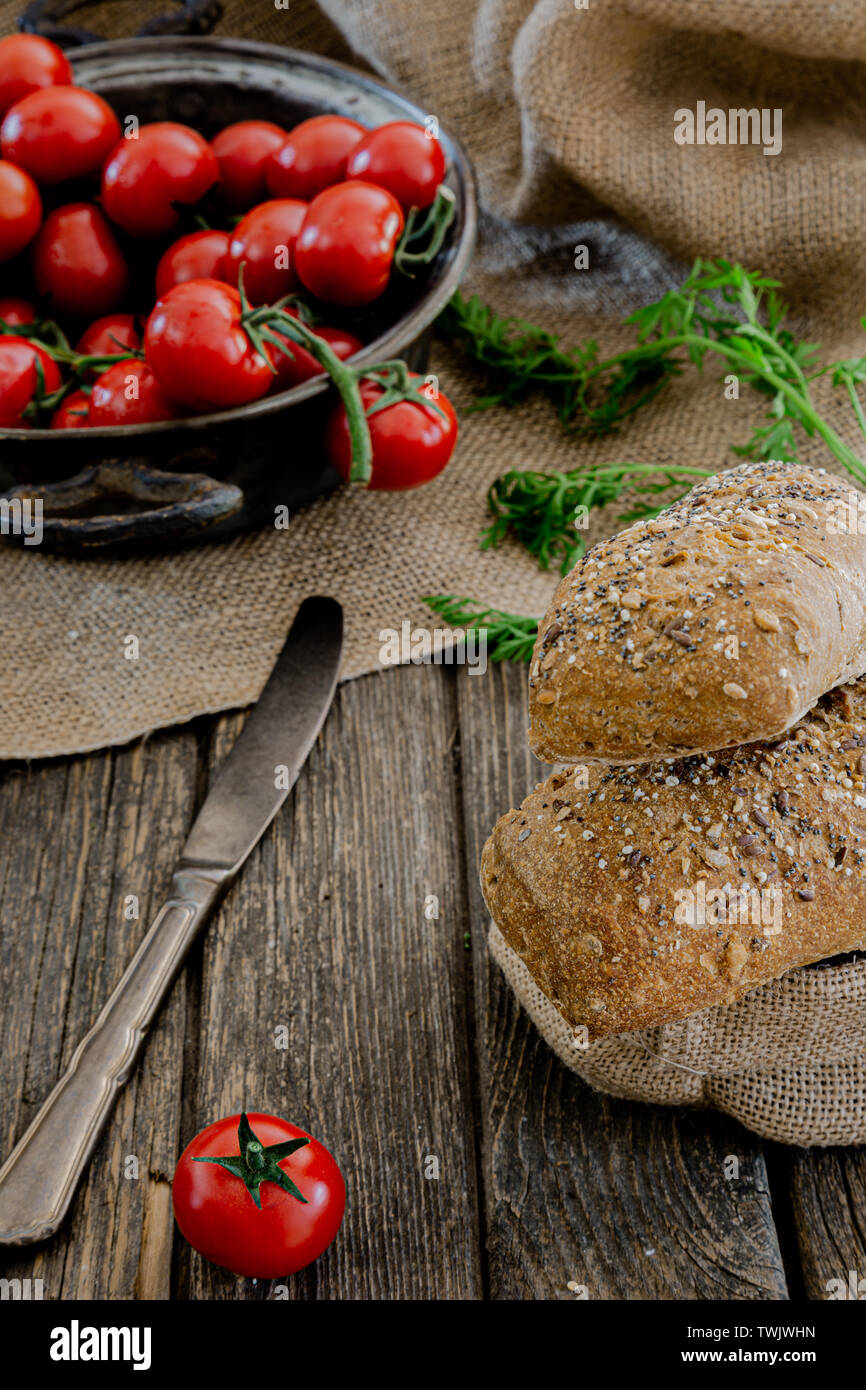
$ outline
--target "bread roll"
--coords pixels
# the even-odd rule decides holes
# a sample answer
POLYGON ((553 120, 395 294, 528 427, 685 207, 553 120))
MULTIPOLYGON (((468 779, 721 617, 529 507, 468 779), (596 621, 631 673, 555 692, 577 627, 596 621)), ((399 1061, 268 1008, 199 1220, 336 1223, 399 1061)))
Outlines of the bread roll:
POLYGON ((828 689, 866 672, 866 497, 840 478, 799 465, 772 462, 744 465, 704 482, 654 520, 640 522, 592 549, 560 584, 539 633, 530 670, 530 744, 539 759, 571 763, 594 759, 622 763, 716 750, 783 734, 828 689))
POLYGON ((737 998, 799 965, 866 946, 866 683, 866 678, 826 695, 783 741, 643 766, 572 768, 552 776, 498 823, 484 849, 481 878, 487 904, 507 943, 521 956, 538 985, 572 1026, 585 1026, 589 1039, 661 1024, 737 998))

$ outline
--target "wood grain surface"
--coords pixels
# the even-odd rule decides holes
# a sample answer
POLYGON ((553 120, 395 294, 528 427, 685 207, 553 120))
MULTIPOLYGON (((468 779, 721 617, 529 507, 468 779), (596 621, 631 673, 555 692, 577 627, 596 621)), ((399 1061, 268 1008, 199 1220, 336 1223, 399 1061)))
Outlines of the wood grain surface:
MULTIPOLYGON (((486 954, 487 922, 477 880, 478 851, 494 819, 543 775, 527 751, 524 673, 503 666, 478 677, 464 669, 406 668, 345 684, 290 802, 264 838, 179 978, 113 1116, 63 1229, 50 1243, 3 1259, 2 1276, 43 1279, 45 1298, 178 1299, 746 1299, 827 1298, 826 1282, 853 1268, 866 1278, 866 1170, 862 1151, 768 1151, 738 1124, 705 1112, 665 1110, 601 1098, 565 1069, 541 1041, 486 954), (320 1262, 292 1279, 260 1284, 208 1266, 176 1233, 169 1184, 180 1150, 203 1124, 242 1107, 282 1113, 330 1146, 346 1174, 350 1198, 341 1235, 320 1262), (737 1181, 724 1177, 729 1155, 740 1159, 737 1181)), ((0 772, 0 1142, 8 1153, 112 988, 165 893, 168 874, 212 776, 244 721, 231 714, 153 737, 128 748, 0 772)))

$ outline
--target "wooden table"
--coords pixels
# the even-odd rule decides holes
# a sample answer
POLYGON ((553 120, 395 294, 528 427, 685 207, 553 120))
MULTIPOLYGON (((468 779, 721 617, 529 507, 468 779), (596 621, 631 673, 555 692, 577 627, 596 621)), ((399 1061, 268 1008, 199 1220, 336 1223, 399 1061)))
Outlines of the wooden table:
MULTIPOLYGON (((487 923, 475 867, 486 831, 540 776, 526 746, 525 672, 499 666, 478 677, 460 669, 414 667, 370 676, 344 686, 290 803, 265 837, 171 993, 137 1072, 123 1094, 60 1236, 5 1262, 4 1276, 43 1279, 44 1298, 181 1299, 570 1299, 577 1283, 595 1299, 822 1300, 826 1281, 852 1269, 866 1277, 866 1154, 864 1150, 800 1151, 770 1146, 718 1114, 647 1107, 598 1097, 555 1059, 516 1004, 485 949, 487 923), (203 1124, 243 1107, 281 1113, 321 1137, 339 1159, 350 1189, 346 1219, 334 1247, 314 1266, 279 1287, 234 1277, 205 1263, 178 1237, 171 1215, 170 1178, 181 1148, 203 1124), (738 1181, 726 1180, 723 1160, 732 1153, 741 1161, 738 1181)), ((166 889, 167 876, 215 767, 237 734, 241 715, 199 721, 120 750, 0 771, 0 1038, 0 1151, 8 1153, 118 978, 166 889)))

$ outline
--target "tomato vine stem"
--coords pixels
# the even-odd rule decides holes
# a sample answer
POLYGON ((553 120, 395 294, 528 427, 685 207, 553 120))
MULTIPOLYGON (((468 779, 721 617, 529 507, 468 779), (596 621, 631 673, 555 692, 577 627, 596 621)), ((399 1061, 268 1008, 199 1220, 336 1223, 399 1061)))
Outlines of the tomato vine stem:
POLYGON ((409 213, 404 230, 394 255, 394 264, 398 271, 410 277, 414 272, 414 268, 429 264, 439 252, 447 232, 456 214, 456 199, 452 190, 444 183, 439 185, 433 202, 425 211, 414 208, 409 213))

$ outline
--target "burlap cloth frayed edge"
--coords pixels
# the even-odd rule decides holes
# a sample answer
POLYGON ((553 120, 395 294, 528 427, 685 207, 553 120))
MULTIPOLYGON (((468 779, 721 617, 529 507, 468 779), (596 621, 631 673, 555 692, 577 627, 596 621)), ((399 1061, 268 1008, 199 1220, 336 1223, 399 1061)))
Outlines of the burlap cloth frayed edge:
POLYGON ((491 923, 487 945, 521 1005, 558 1058, 593 1088, 610 1096, 658 1104, 709 1107, 726 1113, 763 1138, 801 1147, 851 1145, 866 1143, 866 959, 794 971, 754 991, 735 1004, 717 1007, 661 1027, 616 1035, 579 1048, 573 1031, 533 980, 521 958, 506 943, 495 923, 491 923))

